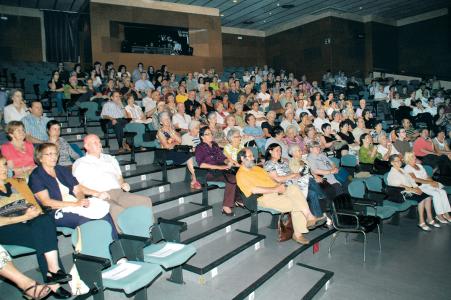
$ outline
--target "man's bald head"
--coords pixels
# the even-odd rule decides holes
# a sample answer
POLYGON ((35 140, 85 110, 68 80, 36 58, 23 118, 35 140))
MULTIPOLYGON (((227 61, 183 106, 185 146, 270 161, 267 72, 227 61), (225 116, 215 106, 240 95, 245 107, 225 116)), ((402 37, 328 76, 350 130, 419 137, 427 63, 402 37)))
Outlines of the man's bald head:
POLYGON ((94 156, 99 157, 102 152, 102 145, 98 136, 94 134, 88 134, 84 139, 84 147, 89 155, 93 155, 94 156))

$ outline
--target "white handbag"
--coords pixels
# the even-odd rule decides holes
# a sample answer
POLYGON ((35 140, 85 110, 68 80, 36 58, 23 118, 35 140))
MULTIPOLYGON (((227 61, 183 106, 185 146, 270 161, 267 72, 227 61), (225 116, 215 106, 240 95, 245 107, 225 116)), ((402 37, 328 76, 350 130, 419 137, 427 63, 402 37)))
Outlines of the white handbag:
MULTIPOLYGON (((78 271, 74 261, 74 264, 71 269, 70 272, 72 279, 69 283, 71 290, 72 295, 76 296, 77 295, 81 295, 89 293, 90 289, 89 288, 81 279, 78 273, 78 271)), ((80 227, 77 227, 77 231, 78 235, 77 243, 75 247, 75 252, 79 254, 82 248, 81 236, 81 232, 80 227)))

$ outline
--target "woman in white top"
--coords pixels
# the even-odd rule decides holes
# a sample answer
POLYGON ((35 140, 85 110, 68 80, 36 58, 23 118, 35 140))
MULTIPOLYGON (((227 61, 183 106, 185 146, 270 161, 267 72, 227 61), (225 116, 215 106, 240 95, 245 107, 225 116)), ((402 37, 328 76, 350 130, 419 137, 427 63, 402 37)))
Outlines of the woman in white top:
POLYGON ((25 103, 23 99, 23 95, 21 91, 17 89, 15 89, 11 91, 11 97, 12 103, 8 105, 4 108, 4 116, 5 124, 7 124, 11 121, 19 121, 29 113, 25 103))
POLYGON ((418 206, 419 222, 418 227, 425 231, 431 231, 431 228, 426 225, 424 217, 424 210, 426 210, 427 217, 428 223, 434 226, 439 224, 435 224, 432 217, 431 204, 431 197, 423 193, 416 183, 402 168, 402 161, 398 155, 391 155, 389 160, 391 164, 391 169, 388 174, 387 181, 388 185, 390 186, 403 188, 405 193, 405 197, 410 200, 418 201, 418 206))
POLYGON ((381 135, 379 138, 379 143, 377 146, 377 152, 381 154, 382 156, 382 160, 387 161, 388 161, 391 155, 400 155, 399 151, 395 148, 393 144, 388 142, 388 139, 386 135, 381 135))
POLYGON ((125 110, 127 118, 129 118, 133 120, 130 122, 147 124, 152 122, 151 118, 147 119, 142 110, 139 106, 135 104, 134 96, 130 94, 127 99, 127 106, 125 106, 125 110))
POLYGON ((445 138, 445 132, 442 130, 438 132, 436 137, 433 139, 433 143, 435 151, 441 155, 447 155, 451 160, 451 151, 445 138))
MULTIPOLYGON (((443 188, 442 184, 433 180, 427 174, 424 168, 421 164, 417 164, 415 155, 411 152, 405 153, 405 159, 406 165, 403 170, 410 175, 414 179, 416 183, 421 184, 419 187, 425 194, 432 196, 433 203, 436 214, 436 220, 442 223, 451 223, 451 219, 449 215, 451 209, 446 191, 443 188)), ((435 222, 433 221, 427 223, 434 226, 435 222)))

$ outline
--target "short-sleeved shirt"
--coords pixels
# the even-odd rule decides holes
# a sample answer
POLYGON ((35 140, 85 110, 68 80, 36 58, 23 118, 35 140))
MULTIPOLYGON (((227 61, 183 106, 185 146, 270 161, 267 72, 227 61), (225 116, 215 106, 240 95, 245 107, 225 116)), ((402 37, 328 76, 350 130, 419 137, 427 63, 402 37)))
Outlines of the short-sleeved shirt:
POLYGON ((1 150, 2 154, 8 161, 12 161, 14 168, 26 167, 35 166, 34 157, 34 148, 32 142, 24 141, 25 152, 22 152, 16 149, 10 141, 1 146, 1 150))
MULTIPOLYGON (((307 157, 307 163, 310 168, 314 171, 319 170, 326 170, 324 171, 331 170, 333 167, 332 162, 325 154, 321 153, 318 155, 313 155, 311 152, 307 157)), ((338 182, 333 174, 326 174, 328 175, 323 175, 327 180, 330 184, 338 183, 338 182)))
POLYGON ((241 166, 236 174, 237 184, 240 189, 245 195, 247 197, 251 196, 253 188, 259 187, 272 188, 278 186, 278 183, 273 180, 270 176, 262 167, 255 166, 250 169, 245 168, 241 166))
POLYGON ((37 139, 41 140, 42 141, 46 141, 48 140, 48 136, 46 126, 50 119, 44 116, 40 117, 39 118, 31 114, 30 114, 26 116, 21 120, 24 125, 26 133, 37 139))
POLYGON ((101 116, 108 116, 112 118, 118 119, 121 118, 125 118, 125 114, 124 107, 110 100, 104 104, 102 109, 101 116))
POLYGON ((208 144, 204 143, 199 144, 196 148, 195 153, 196 160, 199 166, 203 163, 205 163, 213 165, 224 165, 224 160, 225 162, 226 158, 221 149, 218 145, 217 143, 213 142, 211 148, 208 144))
POLYGON ((120 188, 119 179, 122 175, 119 164, 115 157, 102 153, 99 158, 88 154, 85 156, 76 160, 73 166, 73 174, 82 185, 91 189, 102 192, 120 188))
POLYGON ((4 120, 7 125, 10 121, 21 121, 22 119, 23 118, 29 114, 29 113, 26 107, 25 107, 20 111, 19 112, 13 104, 11 104, 4 107, 4 120))
POLYGON ((433 144, 431 140, 425 140, 424 138, 420 137, 414 142, 413 146, 413 150, 414 154, 418 157, 422 157, 428 155, 428 154, 422 152, 421 150, 425 150, 427 151, 434 152, 433 144))
POLYGON ((180 129, 188 130, 189 125, 191 121, 191 117, 189 115, 185 114, 182 115, 178 113, 177 113, 172 116, 172 122, 175 126, 177 124, 180 129))

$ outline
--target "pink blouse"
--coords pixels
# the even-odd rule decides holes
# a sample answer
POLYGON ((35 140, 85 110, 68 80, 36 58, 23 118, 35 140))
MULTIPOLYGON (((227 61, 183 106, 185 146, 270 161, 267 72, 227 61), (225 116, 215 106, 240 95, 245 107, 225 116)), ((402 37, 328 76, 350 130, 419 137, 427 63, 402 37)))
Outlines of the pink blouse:
POLYGON ((10 141, 1 146, 1 151, 2 155, 6 158, 7 161, 12 161, 14 168, 27 167, 31 166, 35 166, 34 157, 34 147, 31 142, 25 141, 25 152, 22 152, 16 149, 10 141))

